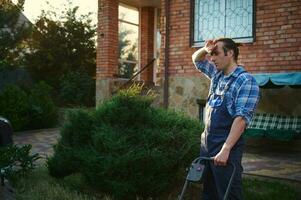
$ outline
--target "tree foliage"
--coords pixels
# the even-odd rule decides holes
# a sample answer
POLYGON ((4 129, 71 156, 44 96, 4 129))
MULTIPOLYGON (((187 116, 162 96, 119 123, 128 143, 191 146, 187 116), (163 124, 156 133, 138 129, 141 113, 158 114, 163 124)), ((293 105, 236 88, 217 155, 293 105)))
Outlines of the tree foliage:
POLYGON ((78 7, 73 7, 69 3, 69 7, 65 8, 60 17, 56 19, 57 15, 51 12, 43 12, 35 24, 35 29, 33 30, 29 44, 31 52, 26 55, 26 65, 35 80, 44 80, 58 91, 60 84, 60 80, 63 75, 73 71, 84 72, 88 73, 91 79, 95 76, 96 60, 95 36, 96 32, 96 26, 91 23, 90 14, 78 16, 77 17, 78 7))
POLYGON ((26 49, 25 41, 29 35, 31 30, 31 24, 27 19, 22 13, 24 2, 26 0, 18 0, 17 5, 13 4, 10 0, 0 0, 0 68, 9 68, 16 67, 20 66, 24 53, 26 49))
MULTIPOLYGON (((58 99, 66 94, 60 94, 61 91, 65 91, 63 88, 69 87, 72 83, 64 81, 64 77, 71 73, 83 74, 82 78, 86 82, 94 82, 91 84, 86 84, 88 88, 84 88, 81 90, 76 90, 71 96, 84 93, 93 89, 95 84, 96 52, 95 38, 96 34, 96 26, 92 24, 92 20, 90 18, 91 13, 78 16, 78 7, 73 7, 69 1, 69 5, 65 7, 60 16, 59 16, 53 12, 43 12, 35 24, 35 28, 32 33, 30 43, 29 41, 30 52, 26 54, 26 64, 27 68, 34 80, 38 81, 43 80, 51 86, 53 87, 59 104, 66 101, 58 99)), ((89 98, 94 99, 95 93, 89 93, 89 98)), ((80 99, 78 102, 85 101, 80 99)))

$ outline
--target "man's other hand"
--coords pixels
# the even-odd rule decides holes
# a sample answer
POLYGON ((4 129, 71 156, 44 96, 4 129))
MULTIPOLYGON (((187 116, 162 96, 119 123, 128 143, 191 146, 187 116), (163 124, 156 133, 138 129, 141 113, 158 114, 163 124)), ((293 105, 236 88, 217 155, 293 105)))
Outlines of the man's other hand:
POLYGON ((214 165, 221 166, 225 166, 227 165, 228 157, 229 159, 230 149, 224 148, 222 148, 218 154, 214 157, 214 165))

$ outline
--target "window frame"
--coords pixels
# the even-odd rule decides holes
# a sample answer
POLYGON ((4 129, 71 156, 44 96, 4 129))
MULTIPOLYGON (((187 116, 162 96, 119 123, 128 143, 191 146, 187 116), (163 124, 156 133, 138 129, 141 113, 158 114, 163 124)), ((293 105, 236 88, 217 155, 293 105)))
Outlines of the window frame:
MULTIPOLYGON (((190 37, 189 42, 191 47, 203 47, 205 43, 205 41, 200 41, 196 42, 194 39, 195 37, 194 33, 195 23, 195 2, 199 0, 191 0, 190 3, 190 37)), ((256 0, 251 0, 253 1, 252 14, 253 15, 252 18, 253 18, 252 23, 252 37, 248 38, 239 38, 232 39, 236 42, 243 43, 252 43, 256 41, 256 0)))
MULTIPOLYGON (((130 25, 137 26, 138 28, 138 42, 137 46, 138 50, 137 49, 138 54, 137 61, 133 61, 124 59, 122 59, 118 57, 118 65, 123 63, 136 64, 138 72, 140 69, 140 57, 141 53, 140 50, 141 25, 141 10, 139 7, 135 7, 131 5, 126 4, 121 2, 119 2, 118 6, 121 6, 138 11, 138 24, 125 20, 119 19, 119 13, 118 14, 118 24, 121 23, 129 24, 130 25)), ((139 80, 140 80, 140 73, 136 79, 139 80)), ((119 27, 118 29, 118 35, 119 33, 119 27)), ((131 79, 129 78, 123 78, 126 79, 131 79)), ((118 76, 120 75, 118 72, 118 76)), ((135 74, 134 72, 133 76, 135 74)), ((119 68, 118 71, 119 73, 119 68)), ((119 12, 119 10, 117 11, 119 12)))

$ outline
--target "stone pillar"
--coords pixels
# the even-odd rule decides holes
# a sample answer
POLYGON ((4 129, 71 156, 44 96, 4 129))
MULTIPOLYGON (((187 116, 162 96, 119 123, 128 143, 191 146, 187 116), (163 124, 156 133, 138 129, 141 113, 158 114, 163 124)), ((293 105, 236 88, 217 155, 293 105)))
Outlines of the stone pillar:
POLYGON ((96 105, 104 100, 108 99, 111 95, 112 89, 112 82, 114 82, 114 77, 117 73, 118 67, 118 8, 119 0, 98 0, 98 14, 97 51, 96 81, 96 105))

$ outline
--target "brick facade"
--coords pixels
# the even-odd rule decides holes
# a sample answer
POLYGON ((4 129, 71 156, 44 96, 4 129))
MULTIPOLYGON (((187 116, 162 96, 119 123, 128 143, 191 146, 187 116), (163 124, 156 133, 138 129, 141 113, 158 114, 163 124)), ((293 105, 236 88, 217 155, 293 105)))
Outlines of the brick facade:
MULTIPOLYGON (((97 54, 96 79, 96 103, 102 102, 104 100, 110 98, 113 92, 126 81, 118 78, 117 79, 118 69, 118 12, 119 0, 98 0, 98 21, 97 54)), ((140 53, 140 66, 143 67, 154 58, 154 7, 144 7, 140 9, 140 53)), ((151 66, 141 74, 141 79, 149 83, 153 83, 153 67, 151 66)))
MULTIPOLYGON (((297 0, 276 0, 272 1, 258 0, 256 2, 255 42, 243 45, 240 49, 239 63, 245 66, 248 71, 252 73, 271 72, 280 72, 301 71, 301 1, 297 0)), ((199 74, 195 69, 191 61, 191 55, 198 48, 192 48, 189 41, 190 35, 190 0, 173 0, 170 4, 170 46, 169 74, 172 76, 199 76, 199 74)), ((164 22, 164 4, 165 0, 162 0, 162 19, 164 22)), ((161 58, 164 59, 164 44, 162 44, 162 53, 161 58)), ((165 31, 163 26, 163 31, 162 35, 164 38, 165 31)), ((160 68, 163 69, 163 64, 160 68)))
MULTIPOLYGON (((98 20, 97 61, 97 78, 113 78, 117 74, 118 66, 118 8, 119 0, 99 0, 98 7, 99 5, 98 20)), ((140 44, 141 42, 140 50, 140 63, 141 67, 145 66, 146 64, 154 58, 154 7, 143 7, 140 11, 140 44)), ((153 75, 153 67, 149 67, 148 69, 144 71, 141 75, 141 79, 152 83, 153 75)))
POLYGON ((301 1, 297 0, 275 0, 271 1, 257 0, 256 13, 256 41, 252 44, 247 45, 241 48, 241 57, 242 63, 246 65, 248 70, 255 73, 260 72, 280 72, 301 71, 301 9, 300 11, 301 1))
MULTIPOLYGON (((271 72, 280 72, 301 71, 301 1, 297 0, 276 0, 272 1, 258 0, 256 2, 255 42, 246 44, 240 48, 239 63, 243 64, 250 73, 271 72)), ((198 76, 199 73, 195 71, 194 67, 191 62, 191 55, 197 48, 190 47, 190 0, 173 0, 170 4, 170 41, 169 52, 170 50, 169 71, 169 75, 194 76, 198 76)), ((118 0, 99 0, 99 17, 97 60, 97 77, 111 77, 117 73, 118 57, 118 0)), ((154 24, 154 8, 144 6, 141 10, 141 39, 141 66, 144 66, 147 62, 153 58, 154 24)), ((165 39, 164 12, 165 0, 161 0, 161 8, 162 16, 161 20, 162 26, 162 39, 160 60, 161 65, 160 67, 163 71, 164 57, 164 43, 165 39)), ((152 79, 153 71, 150 69, 142 75, 142 80, 148 80, 152 79)))
POLYGON ((97 79, 111 78, 117 73, 118 65, 118 8, 119 0, 98 0, 98 26, 97 49, 97 64, 96 73, 97 79))
MULTIPOLYGON (((301 71, 301 0, 276 0, 272 1, 260 0, 256 0, 255 33, 255 41, 251 43, 247 43, 240 47, 240 54, 238 63, 244 65, 247 70, 252 73, 277 72, 288 72, 301 71)), ((169 76, 169 93, 170 107, 181 110, 193 116, 198 116, 198 105, 195 103, 197 98, 205 99, 208 91, 208 80, 200 73, 194 67, 191 60, 191 55, 199 48, 191 47, 190 43, 191 15, 191 0, 169 0, 170 12, 170 24, 168 72, 169 76)), ((97 89, 98 99, 102 99, 102 96, 109 97, 112 83, 102 81, 98 81, 105 79, 109 80, 113 79, 113 75, 117 73, 118 63, 118 0, 99 0, 99 22, 98 37, 97 60, 97 89), (102 95, 104 90, 107 95, 102 95)), ((295 90, 283 88, 285 89, 267 90, 262 90, 262 100, 259 106, 259 110, 270 112, 276 112, 286 114, 301 114, 300 95, 295 90), (269 103, 271 98, 273 98, 273 104, 269 103), (284 104, 288 98, 290 103, 284 104)), ((147 1, 139 1, 140 15, 140 66, 142 67, 150 61, 154 56, 154 7, 144 6, 140 4, 147 1)), ((165 13, 165 0, 160 0, 161 16, 161 43, 159 72, 157 75, 159 83, 163 87, 164 80, 165 46, 165 24, 166 20, 165 13)), ((148 82, 152 81, 153 73, 152 67, 141 75, 141 79, 148 82)), ((127 0, 121 1, 125 4, 127 0)), ((161 97, 163 100, 163 93, 161 97)))
MULTIPOLYGON (((141 17, 140 24, 141 32, 140 38, 141 44, 141 49, 140 62, 141 68, 143 67, 151 61, 154 57, 154 8, 152 7, 142 7, 140 13, 141 11, 141 17)), ((153 82, 153 64, 147 68, 141 75, 141 79, 146 81, 149 82, 153 82)))

